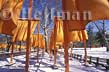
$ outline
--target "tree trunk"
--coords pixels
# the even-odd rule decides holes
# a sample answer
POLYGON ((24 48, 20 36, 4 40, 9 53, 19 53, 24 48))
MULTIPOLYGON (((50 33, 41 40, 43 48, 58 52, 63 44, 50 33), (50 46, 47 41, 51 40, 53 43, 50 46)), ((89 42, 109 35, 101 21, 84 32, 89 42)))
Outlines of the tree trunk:
POLYGON ((45 50, 48 54, 48 44, 47 35, 47 31, 44 27, 44 32, 45 38, 44 36, 45 40, 45 50))

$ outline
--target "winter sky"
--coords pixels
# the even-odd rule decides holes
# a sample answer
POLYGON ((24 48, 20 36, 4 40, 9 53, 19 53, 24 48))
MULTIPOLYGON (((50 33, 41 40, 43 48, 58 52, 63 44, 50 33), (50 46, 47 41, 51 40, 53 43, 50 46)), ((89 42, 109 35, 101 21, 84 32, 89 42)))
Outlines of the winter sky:
MULTIPOLYGON (((44 8, 45 4, 47 4, 48 8, 51 9, 58 7, 58 10, 61 10, 62 6, 61 0, 57 0, 58 1, 56 4, 56 0, 37 0, 33 0, 33 6, 32 17, 35 18, 41 18, 40 13, 41 15, 44 8), (38 13, 37 14, 37 12, 38 12, 38 13)), ((29 5, 29 0, 24 0, 24 2, 22 10, 24 10, 23 13, 23 17, 28 17, 28 12, 27 14, 29 5)), ((106 32, 108 32, 109 34, 109 20, 105 20, 105 24, 106 32)), ((94 24, 94 23, 91 22, 89 23, 88 24, 86 27, 87 29, 88 26, 89 25, 93 25, 95 33, 97 30, 98 32, 98 30, 94 24)), ((101 27, 103 26, 98 22, 102 22, 103 21, 98 21, 97 24, 100 28, 101 27)), ((43 33, 43 30, 40 31, 43 33)), ((52 26, 53 25, 49 26, 52 27, 52 26)), ((21 15, 22 15, 22 14, 21 13, 21 15)))

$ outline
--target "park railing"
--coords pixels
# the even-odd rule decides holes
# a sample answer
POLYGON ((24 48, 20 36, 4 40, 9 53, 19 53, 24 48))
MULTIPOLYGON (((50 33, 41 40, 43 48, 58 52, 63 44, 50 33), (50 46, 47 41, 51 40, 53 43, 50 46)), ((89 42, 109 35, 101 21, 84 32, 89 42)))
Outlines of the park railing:
MULTIPOLYGON (((89 64, 93 64, 91 63, 95 64, 96 67, 101 65, 101 66, 105 67, 106 70, 109 70, 109 64, 107 63, 109 60, 108 58, 102 58, 98 57, 88 56, 88 59, 87 59, 89 63, 89 64)), ((85 61, 84 56, 85 55, 76 54, 71 55, 74 56, 72 57, 78 60, 83 61, 81 60, 85 61)))

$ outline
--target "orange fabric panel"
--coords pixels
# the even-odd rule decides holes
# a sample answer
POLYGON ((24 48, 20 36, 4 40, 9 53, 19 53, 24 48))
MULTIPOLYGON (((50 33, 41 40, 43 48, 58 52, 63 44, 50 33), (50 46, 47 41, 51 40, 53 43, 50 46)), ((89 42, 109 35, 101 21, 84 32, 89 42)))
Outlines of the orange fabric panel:
POLYGON ((26 46, 21 46, 22 49, 26 49, 26 46))
MULTIPOLYGON (((40 21, 38 20, 36 21, 31 21, 31 32, 32 34, 35 30, 38 23, 39 24, 40 21)), ((24 36, 22 40, 25 41, 26 41, 27 37, 27 28, 24 35, 24 36)), ((32 36, 32 35, 31 34, 31 36, 32 36)))
MULTIPOLYGON (((65 36, 67 40, 66 41, 67 43, 70 43, 70 42, 79 42, 79 41, 87 40, 88 39, 88 36, 86 30, 77 30, 75 31, 75 30, 72 31, 72 30, 69 30, 69 25, 67 23, 69 22, 65 22, 66 24, 65 26, 64 25, 62 27, 64 26, 65 30, 62 29, 62 33, 63 31, 66 33, 66 36, 65 36)), ((57 19, 57 24, 56 25, 57 25, 57 28, 55 29, 55 31, 54 31, 56 34, 59 34, 59 32, 56 32, 58 30, 58 24, 60 22, 60 24, 64 23, 64 22, 62 22, 62 20, 57 19), (61 22, 60 21, 61 21, 61 22)), ((60 35, 57 36, 58 39, 60 39, 58 38, 60 36, 63 37, 60 35)), ((57 39, 56 39, 56 44, 57 44, 57 42, 59 42, 59 41, 57 41, 57 39)), ((64 42, 64 38, 62 38, 64 42)), ((61 43, 62 41, 60 41, 61 43)), ((56 36, 54 35, 56 37, 56 36)), ((54 28, 55 28, 55 27, 54 28)), ((53 36, 52 36, 53 37, 53 36)), ((53 40, 52 40, 53 41, 53 40)), ((53 45, 52 46, 53 46, 53 45)))
POLYGON ((45 48, 45 42, 43 34, 39 40, 39 47, 41 48, 45 48))
POLYGON ((77 11, 82 12, 86 11, 90 11, 92 15, 92 20, 108 19, 109 19, 109 13, 108 15, 109 11, 109 4, 108 0, 89 0, 91 1, 87 0, 67 0, 69 1, 65 0, 62 0, 62 5, 63 3, 62 8, 63 6, 63 11, 67 11, 72 12, 77 11))
POLYGON ((38 34, 34 34, 33 37, 32 41, 33 40, 32 44, 33 42, 32 46, 34 47, 45 48, 45 43, 44 36, 41 34, 39 34, 39 40, 38 38, 38 34), (38 45, 39 43, 39 47, 38 45))
POLYGON ((40 48, 45 48, 45 41, 43 36, 43 39, 41 41, 42 47, 40 48))
POLYGON ((8 20, 5 21, 1 22, 0 21, 0 26, 3 26, 1 27, 0 28, 0 33, 4 34, 13 35, 13 32, 12 32, 17 26, 13 23, 12 19, 8 20))
MULTIPOLYGON (((27 33, 28 21, 23 20, 25 21, 19 20, 18 24, 20 25, 21 23, 21 26, 20 26, 16 36, 16 39, 14 40, 19 41, 26 41, 27 35, 27 33)), ((39 22, 39 20, 37 21, 32 21, 31 28, 32 33, 33 33, 36 27, 36 26, 39 22)))
POLYGON ((68 1, 66 0, 62 0, 62 7, 63 11, 67 12, 65 11, 73 12, 75 9, 76 11, 75 0, 68 0, 68 1))
POLYGON ((66 22, 68 26, 68 30, 71 31, 84 30, 86 25, 88 22, 89 21, 82 21, 74 20, 76 21, 72 20, 63 20, 63 27, 66 22))
POLYGON ((58 20, 56 16, 54 19, 54 25, 55 23, 54 28, 54 38, 56 42, 62 42, 63 43, 64 42, 63 38, 64 40, 63 27, 63 23, 61 18, 59 19, 58 20))
POLYGON ((83 40, 83 36, 81 31, 78 31, 78 35, 81 42, 83 40))
POLYGON ((67 33, 66 37, 67 35, 67 43, 73 42, 77 42, 81 41, 86 40, 88 39, 88 35, 86 30, 74 31, 69 31, 67 27, 66 31, 67 33))
MULTIPOLYGON (((61 41, 61 45, 64 41, 64 37, 63 26, 63 22, 61 18, 59 19, 58 17, 55 21, 54 31, 56 35, 55 38, 56 36, 56 44, 59 43, 60 45, 59 41, 60 43, 61 41)), ((73 42, 78 41, 80 41, 77 31, 73 31, 68 29, 69 25, 67 24, 66 28, 65 28, 68 36, 67 39, 68 42, 73 41, 73 42)), ((67 23, 68 23, 68 22, 67 21, 67 23)), ((71 27, 71 26, 70 25, 70 27, 71 27)), ((78 26, 77 25, 77 27, 78 27, 78 26)))
POLYGON ((36 35, 34 33, 31 38, 31 44, 34 48, 35 47, 36 39, 36 35))
POLYGON ((54 33, 53 35, 54 31, 53 29, 50 36, 49 48, 50 51, 52 48, 54 48, 54 33))
POLYGON ((38 35, 34 35, 34 45, 35 47, 38 46, 38 35))
POLYGON ((67 41, 68 43, 73 42, 78 42, 86 40, 88 40, 88 35, 86 30, 83 30, 79 31, 74 31, 68 32, 68 34, 67 38, 68 36, 67 41))
POLYGON ((27 35, 28 23, 26 23, 27 25, 24 30, 21 41, 26 41, 27 35))
POLYGON ((3 5, 3 1, 5 0, 0 0, 0 11, 2 7, 3 5))
POLYGON ((90 11, 92 14, 92 20, 96 20, 105 19, 109 19, 109 4, 108 0, 89 0, 91 1, 87 0, 75 0, 76 2, 77 9, 82 12, 85 11, 90 11))
POLYGON ((81 33, 81 41, 88 40, 88 35, 86 30, 81 30, 80 33, 81 31, 80 35, 81 33))
POLYGON ((0 20, 0 33, 2 33, 2 26, 3 24, 0 20))
MULTIPOLYGON (((109 4, 108 0, 67 0, 69 1, 65 0, 62 0, 62 8, 64 12, 70 12, 70 17, 71 15, 70 20, 66 20, 66 15, 65 18, 63 26, 65 25, 66 22, 68 25, 68 29, 72 31, 80 30, 84 30, 85 28, 85 27, 89 21, 94 20, 109 19, 109 4), (80 20, 75 19, 77 20, 73 20, 72 17, 72 13, 75 13, 73 12, 78 12, 79 16, 78 15, 79 19, 80 20), (86 20, 84 19, 86 16, 86 20)), ((77 18, 77 16, 74 17, 77 18)))
POLYGON ((1 43, 0 44, 0 48, 7 48, 7 44, 1 43))
POLYGON ((14 32, 14 34, 12 38, 12 42, 15 42, 16 38, 18 34, 18 33, 22 26, 22 24, 18 21, 17 27, 14 32))
MULTIPOLYGON (((58 27, 56 29, 58 29, 58 30, 56 30, 57 31, 57 33, 56 33, 57 35, 56 36, 54 34, 55 31, 53 29, 51 33, 51 36, 50 36, 49 49, 51 50, 51 49, 54 49, 54 35, 56 39, 55 40, 56 43, 55 44, 56 44, 55 47, 58 48, 58 45, 63 45, 63 41, 65 40, 63 39, 63 33, 61 33, 63 31, 63 29, 60 32, 58 32, 61 28, 59 27, 60 29, 58 29, 58 27)), ((59 26, 58 24, 57 26, 59 26)), ((58 23, 58 22, 57 22, 58 23)))
POLYGON ((3 48, 7 48, 7 44, 3 44, 2 46, 3 48))
POLYGON ((19 49, 20 47, 20 45, 16 45, 16 48, 19 49))
POLYGON ((31 40, 31 45, 34 46, 34 35, 32 35, 31 40))
POLYGON ((25 49, 26 49, 26 46, 23 46, 20 48, 25 49))
MULTIPOLYGON (((2 18, 0 18, 0 26, 1 26, 2 23, 2 30, 1 29, 0 33, 11 35, 13 35, 13 32, 12 31, 16 28, 17 22, 19 17, 23 2, 23 0, 16 1, 14 0, 1 0, 0 3, 0 10, 2 13, 2 18), (4 19, 4 17, 6 18, 8 19, 4 19)), ((0 28, 1 28, 1 27, 0 27, 0 28)))
POLYGON ((72 31, 70 32, 69 30, 68 35, 68 40, 69 44, 71 42, 76 42, 80 41, 80 39, 78 35, 78 31, 72 31))
POLYGON ((24 0, 16 0, 18 1, 14 0, 9 0, 11 1, 10 4, 10 6, 11 4, 13 8, 12 11, 13 15, 12 18, 15 24, 17 24, 18 19, 20 16, 20 11, 21 11, 24 0), (13 5, 14 5, 14 6, 13 7, 13 5))
MULTIPOLYGON (((64 16, 65 14, 65 19, 63 21, 63 25, 64 27, 66 22, 67 23, 69 31, 75 31, 80 30, 84 30, 86 25, 88 22, 87 20, 83 20, 83 14, 77 11, 79 10, 77 8, 76 5, 75 1, 77 0, 67 0, 69 1, 65 0, 62 0, 62 5, 63 3, 62 8, 65 13, 64 16), (66 14, 66 12, 69 12, 69 14, 66 14), (71 18, 69 19, 67 21, 67 18, 71 18), (78 12, 78 13, 77 14, 77 12, 78 12), (70 16, 69 17, 69 15, 70 15, 70 16)), ((81 1, 82 1, 83 0, 81 0, 81 1)))
POLYGON ((21 27, 20 27, 15 40, 18 41, 22 41, 24 34, 27 28, 27 21, 19 21, 20 24, 21 22, 21 27))
POLYGON ((63 25, 65 30, 63 30, 65 34, 64 34, 66 38, 64 39, 66 39, 66 43, 69 43, 73 41, 74 42, 80 41, 80 39, 78 35, 78 31, 70 31, 68 25, 66 21, 65 23, 67 24, 63 25))
MULTIPOLYGON (((62 45, 64 41, 64 37, 63 26, 63 22, 61 18, 55 18, 55 21, 54 30, 52 30, 51 37, 50 36, 50 41, 49 48, 54 48, 54 37, 55 39, 56 45, 60 44, 61 45, 62 45), (54 35, 54 33, 55 33, 55 34, 54 35)), ((67 26, 66 25, 65 30, 67 34, 67 43, 72 42, 72 41, 75 42, 81 41, 80 37, 79 39, 78 31, 73 31, 68 29, 69 25, 68 27, 68 24, 66 24, 67 26)), ((67 21, 66 23, 68 23, 67 21)))

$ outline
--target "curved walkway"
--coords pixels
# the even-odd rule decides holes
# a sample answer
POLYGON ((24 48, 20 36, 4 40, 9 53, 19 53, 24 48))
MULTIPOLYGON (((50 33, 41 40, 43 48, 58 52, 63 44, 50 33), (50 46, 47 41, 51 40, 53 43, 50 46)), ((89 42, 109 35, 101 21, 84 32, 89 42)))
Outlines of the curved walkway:
MULTIPOLYGON (((36 55, 35 57, 36 53, 31 53, 30 64, 30 70, 29 68, 30 72, 65 72, 64 63, 64 58, 62 57, 65 57, 61 54, 58 54, 57 57, 57 63, 58 69, 52 69, 51 67, 53 64, 53 58, 51 62, 49 56, 47 53, 43 56, 40 54, 40 66, 37 66, 36 63, 36 55)), ((9 62, 10 58, 4 58, 6 57, 0 58, 0 72, 24 72, 25 64, 25 55, 18 55, 20 56, 15 56, 14 58, 14 62, 16 62, 12 65, 10 65, 9 62)), ((74 59, 73 59, 69 61, 70 65, 70 72, 107 72, 103 69, 97 68, 93 65, 89 65, 88 67, 84 66, 84 63, 74 59)))

